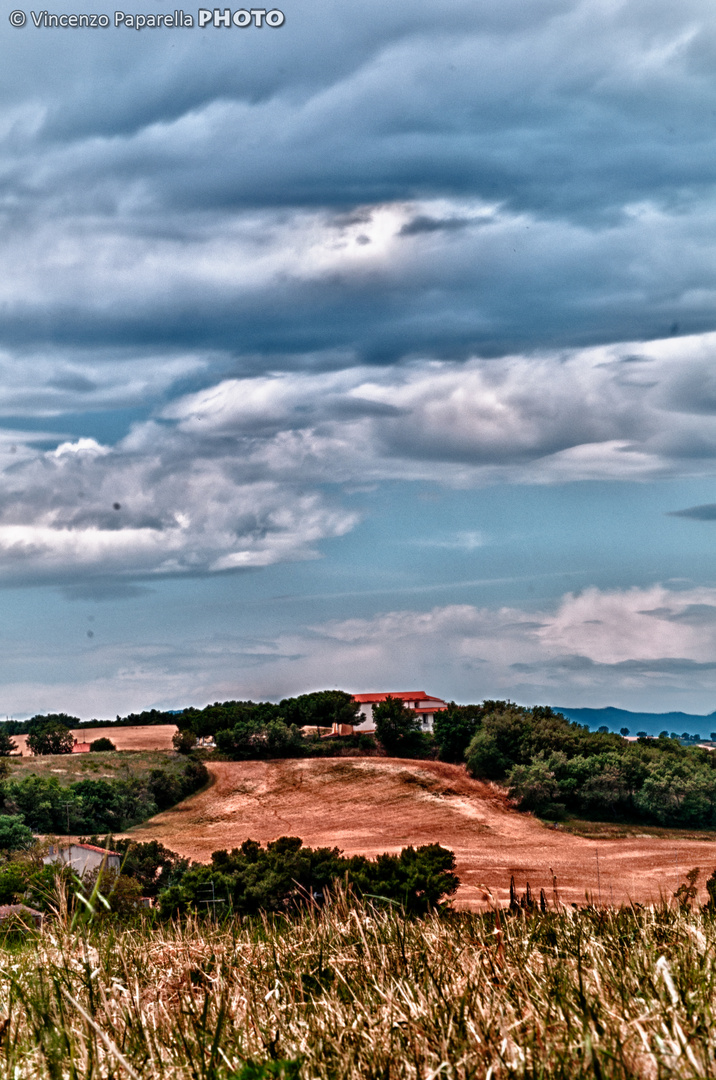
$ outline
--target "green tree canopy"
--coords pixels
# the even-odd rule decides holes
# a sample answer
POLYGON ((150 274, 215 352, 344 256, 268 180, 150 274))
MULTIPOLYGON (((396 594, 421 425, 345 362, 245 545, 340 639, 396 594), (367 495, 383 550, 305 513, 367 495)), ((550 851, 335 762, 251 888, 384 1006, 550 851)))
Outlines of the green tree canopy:
POLYGON ((18 746, 16 742, 14 742, 10 735, 4 731, 0 730, 0 757, 6 757, 17 751, 18 746))
POLYGON ((0 815, 0 851, 6 852, 27 849, 34 843, 35 839, 31 829, 24 824, 22 816, 16 815, 0 815))
POLYGON ((105 752, 116 751, 116 747, 109 738, 103 737, 95 740, 90 744, 90 752, 105 752))
POLYGON ((448 709, 435 713, 433 732, 436 741, 440 760, 457 763, 464 760, 465 752, 480 725, 482 718, 488 710, 482 705, 458 705, 454 702, 450 702, 448 709))
POLYGON ((386 752, 393 755, 411 757, 420 752, 424 741, 419 716, 415 710, 407 708, 400 699, 387 696, 384 701, 374 706, 373 717, 376 727, 376 735, 386 752))
POLYGON ((74 743, 74 739, 72 733, 66 725, 53 718, 38 731, 30 733, 27 737, 27 746, 34 755, 43 755, 66 754, 71 753, 74 743))

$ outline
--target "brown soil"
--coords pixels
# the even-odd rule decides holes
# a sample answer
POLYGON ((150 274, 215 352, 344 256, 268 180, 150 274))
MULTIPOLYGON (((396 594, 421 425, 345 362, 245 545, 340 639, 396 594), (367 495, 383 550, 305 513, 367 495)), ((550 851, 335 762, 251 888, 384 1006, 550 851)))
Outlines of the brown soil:
MULTIPOLYGON (((118 750, 172 750, 172 737, 177 730, 176 725, 167 725, 122 727, 105 727, 74 729, 72 734, 79 741, 91 743, 97 739, 105 737, 110 739, 118 750)), ((25 735, 12 736, 23 756, 28 754, 25 735)))
POLYGON ((264 842, 282 835, 300 836, 309 846, 339 846, 346 854, 396 852, 405 846, 437 842, 455 851, 461 884, 456 903, 463 908, 484 907, 488 889, 497 902, 505 903, 512 874, 520 892, 528 881, 537 895, 542 887, 552 904, 554 873, 561 902, 585 903, 585 894, 602 903, 652 902, 671 894, 690 867, 700 866, 709 873, 716 865, 716 844, 710 835, 701 840, 680 832, 593 839, 553 828, 511 808, 501 789, 469 779, 463 767, 434 762, 415 762, 390 758, 336 759, 233 763, 211 762, 212 786, 133 830, 136 839, 156 838, 183 856, 207 862, 214 850, 234 848, 249 837, 264 842))

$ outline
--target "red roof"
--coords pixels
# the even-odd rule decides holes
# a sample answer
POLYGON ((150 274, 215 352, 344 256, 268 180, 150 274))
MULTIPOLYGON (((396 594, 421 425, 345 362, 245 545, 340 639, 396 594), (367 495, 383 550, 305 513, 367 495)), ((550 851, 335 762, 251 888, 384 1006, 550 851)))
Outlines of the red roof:
POLYGON ((360 703, 367 703, 382 702, 388 697, 403 700, 413 700, 424 699, 428 696, 424 692, 418 691, 413 692, 393 692, 366 694, 359 694, 353 695, 353 700, 360 703))
POLYGON ((359 703, 373 704, 385 701, 387 697, 390 697, 404 701, 411 701, 436 704, 430 705, 426 708, 415 708, 417 712, 433 711, 447 708, 447 703, 440 699, 418 691, 416 692, 392 692, 369 694, 361 694, 353 695, 353 700, 359 703))
POLYGON ((121 857, 121 853, 106 849, 106 848, 91 844, 71 842, 68 846, 73 847, 77 847, 89 850, 103 854, 112 855, 121 857))

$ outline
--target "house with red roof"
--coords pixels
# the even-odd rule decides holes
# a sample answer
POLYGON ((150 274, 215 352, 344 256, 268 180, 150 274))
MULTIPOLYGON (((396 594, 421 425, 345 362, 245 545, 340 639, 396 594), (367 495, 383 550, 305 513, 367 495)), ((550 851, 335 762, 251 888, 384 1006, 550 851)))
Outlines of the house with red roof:
POLYGON ((422 691, 393 691, 379 693, 359 694, 353 695, 353 700, 360 705, 360 720, 354 727, 355 732, 371 732, 375 730, 375 724, 373 718, 373 707, 389 697, 400 699, 406 707, 414 710, 420 716, 423 731, 432 731, 435 713, 446 710, 448 706, 444 700, 427 694, 422 691))
POLYGON ((120 853, 92 844, 71 842, 61 844, 51 845, 47 854, 43 859, 44 865, 55 864, 65 864, 70 866, 78 876, 82 877, 85 873, 97 870, 104 864, 104 868, 119 872, 122 857, 120 853))

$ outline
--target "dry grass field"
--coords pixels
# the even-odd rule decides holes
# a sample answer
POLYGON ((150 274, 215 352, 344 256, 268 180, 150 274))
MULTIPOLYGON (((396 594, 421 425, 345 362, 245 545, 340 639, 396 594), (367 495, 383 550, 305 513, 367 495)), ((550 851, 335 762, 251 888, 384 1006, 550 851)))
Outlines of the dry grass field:
MULTIPOLYGON (((169 725, 83 728, 73 730, 73 736, 79 741, 91 742, 100 738, 109 738, 114 744, 117 750, 137 751, 172 750, 172 737, 177 730, 176 725, 169 725)), ((23 756, 27 756, 26 735, 12 736, 23 756)))
POLYGON ((213 850, 236 847, 248 837, 265 842, 281 835, 297 835, 309 846, 339 846, 346 854, 396 852, 404 846, 437 842, 455 851, 461 882, 456 906, 474 909, 484 906, 485 885, 500 903, 507 899, 511 874, 522 891, 527 880, 535 892, 542 888, 552 901, 555 877, 560 900, 584 904, 586 893, 605 904, 656 901, 671 894, 691 866, 702 867, 702 883, 716 865, 716 843, 713 834, 647 829, 627 835, 604 828, 594 836, 577 835, 565 829, 557 830, 511 808, 500 789, 470 779, 462 766, 384 758, 328 759, 207 763, 213 779, 211 787, 132 830, 137 839, 155 838, 182 855, 208 862, 213 850))

